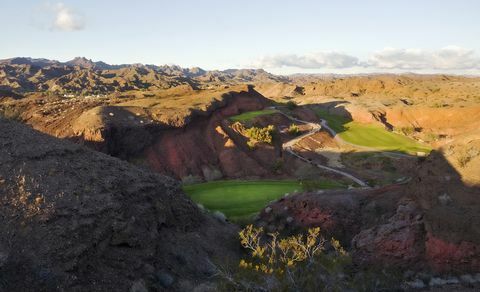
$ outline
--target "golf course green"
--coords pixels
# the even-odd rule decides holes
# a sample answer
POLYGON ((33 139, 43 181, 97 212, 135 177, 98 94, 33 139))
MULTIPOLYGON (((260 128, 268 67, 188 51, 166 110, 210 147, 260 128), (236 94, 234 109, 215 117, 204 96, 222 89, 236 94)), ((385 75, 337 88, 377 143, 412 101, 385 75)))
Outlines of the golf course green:
POLYGON ((349 143, 361 146, 373 148, 384 151, 392 151, 401 152, 409 154, 415 154, 418 152, 423 152, 427 153, 431 151, 430 147, 423 145, 408 137, 403 135, 388 131, 382 127, 377 125, 360 123, 353 121, 341 116, 332 114, 325 110, 318 109, 317 114, 319 117, 326 120, 329 127, 333 129, 343 140, 349 143))
POLYGON ((251 111, 247 112, 234 116, 230 117, 230 120, 234 122, 243 122, 248 121, 258 116, 265 115, 273 114, 279 111, 275 110, 276 109, 264 109, 266 110, 255 111, 251 111))
MULTIPOLYGON (((226 215, 232 221, 240 221, 247 220, 257 213, 271 201, 280 198, 286 194, 303 190, 302 183, 298 181, 288 180, 282 180, 276 181, 272 180, 256 181, 240 181, 233 180, 229 181, 217 181, 183 186, 185 193, 191 197, 193 201, 202 205, 211 211, 219 211, 226 215)), ((326 181, 318 184, 319 188, 338 188, 341 184, 334 182, 326 181)))

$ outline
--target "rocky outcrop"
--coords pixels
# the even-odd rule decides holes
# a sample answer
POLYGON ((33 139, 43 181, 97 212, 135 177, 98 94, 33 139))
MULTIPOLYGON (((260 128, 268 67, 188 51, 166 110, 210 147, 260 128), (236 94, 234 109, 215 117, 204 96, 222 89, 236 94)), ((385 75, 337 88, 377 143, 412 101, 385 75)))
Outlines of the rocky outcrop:
POLYGON ((215 274, 219 259, 236 257, 231 252, 235 237, 230 226, 204 214, 180 190, 177 182, 170 178, 141 170, 125 162, 66 141, 59 140, 33 130, 23 125, 0 119, 0 257, 0 291, 112 291, 181 290, 186 291, 215 274))
POLYGON ((351 245, 351 251, 355 262, 363 265, 388 266, 413 270, 432 271, 436 273, 478 273, 480 269, 480 232, 478 228, 479 216, 478 187, 464 185, 460 176, 439 152, 434 152, 424 161, 420 160, 417 165, 416 176, 409 184, 385 187, 371 190, 349 190, 299 194, 280 199, 263 210, 257 223, 265 227, 271 232, 275 230, 289 231, 305 227, 318 226, 322 228, 322 232, 328 236, 332 235, 342 240, 345 246, 351 245))
POLYGON ((422 264, 421 260, 424 256, 425 248, 425 231, 421 213, 416 206, 414 202, 402 202, 398 207, 395 215, 389 218, 387 222, 362 231, 353 238, 352 243, 352 247, 354 251, 354 256, 358 262, 383 265, 387 263, 396 267, 410 268, 417 267, 422 264))
POLYGON ((341 190, 319 191, 310 193, 294 194, 282 198, 271 204, 261 212, 257 224, 266 226, 269 231, 280 230, 293 230, 306 227, 321 227, 322 233, 327 237, 332 236, 342 241, 346 247, 348 246, 353 237, 362 230, 375 226, 387 218, 395 213, 395 206, 402 193, 398 188, 385 188, 374 190, 341 190))
MULTIPOLYGON (((246 92, 233 93, 225 99, 224 106, 216 108, 208 115, 192 117, 190 122, 181 128, 166 129, 158 133, 151 146, 147 147, 144 152, 145 161, 153 170, 180 178, 193 175, 205 178, 203 169, 207 167, 217 169, 221 172, 222 176, 238 178, 243 177, 257 177, 267 175, 271 170, 261 164, 257 158, 247 154, 245 147, 239 144, 235 134, 229 129, 229 125, 223 122, 226 118, 243 112, 264 109, 270 102, 252 89, 246 92)), ((271 159, 269 163, 273 164, 275 160, 271 159)))
POLYGON ((480 271, 480 245, 473 242, 460 239, 455 242, 451 242, 441 238, 436 237, 429 232, 426 237, 425 247, 426 251, 426 260, 435 271, 443 272, 444 271, 480 271))

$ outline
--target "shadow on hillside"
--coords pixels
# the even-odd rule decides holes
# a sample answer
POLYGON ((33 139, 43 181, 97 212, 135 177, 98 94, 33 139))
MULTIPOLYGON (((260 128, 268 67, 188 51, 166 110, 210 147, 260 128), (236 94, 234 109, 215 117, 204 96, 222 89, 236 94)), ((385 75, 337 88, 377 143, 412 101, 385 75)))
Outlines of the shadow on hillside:
POLYGON ((311 122, 319 122, 318 117, 323 120, 327 121, 328 125, 335 131, 339 133, 343 132, 347 130, 344 125, 354 120, 350 112, 346 109, 344 105, 350 103, 347 101, 332 101, 330 102, 304 105, 294 106, 289 105, 289 103, 275 103, 275 106, 287 111, 298 118, 311 122), (313 118, 311 112, 313 111, 315 114, 313 118))
POLYGON ((344 132, 348 129, 343 126, 354 120, 350 112, 346 109, 344 105, 350 103, 346 101, 333 101, 329 102, 318 104, 312 105, 312 108, 321 119, 326 120, 329 126, 338 133, 344 132))
MULTIPOLYGON (((456 244, 463 241, 472 243, 478 246, 480 245, 480 226, 471 222, 480 222, 480 201, 478 197, 480 193, 480 185, 466 185, 462 179, 462 175, 446 158, 442 152, 433 150, 428 157, 417 157, 413 155, 403 155, 404 158, 397 157, 396 159, 408 159, 412 164, 409 169, 403 170, 411 177, 410 181, 402 182, 405 196, 415 201, 424 212, 426 233, 449 243, 456 244)), ((297 107, 290 112, 300 119, 318 123, 320 119, 326 119, 334 130, 340 133, 345 130, 344 125, 353 120, 351 115, 344 106, 347 102, 339 101, 297 107), (304 114, 312 110, 314 114, 304 114)), ((305 155, 306 162, 313 165, 317 163, 313 157, 308 157, 308 151, 302 151, 301 155, 305 155)), ((364 153, 359 151, 360 155, 364 154, 381 153, 380 151, 369 151, 364 153)), ((353 173, 360 176, 364 175, 368 171, 353 173)))

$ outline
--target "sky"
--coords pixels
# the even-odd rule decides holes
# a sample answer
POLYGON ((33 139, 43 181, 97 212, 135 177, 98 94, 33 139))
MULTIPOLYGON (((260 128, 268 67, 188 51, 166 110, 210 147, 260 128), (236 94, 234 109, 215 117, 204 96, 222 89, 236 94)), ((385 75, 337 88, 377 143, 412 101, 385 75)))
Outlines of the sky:
POLYGON ((341 0, 331 1, 295 0, 245 0, 241 1, 195 0, 174 1, 170 0, 61 0, 2 0, 0 4, 0 58, 25 57, 45 58, 66 61, 78 56, 114 64, 133 63, 156 64, 175 64, 185 67, 197 66, 208 70, 234 68, 261 68, 277 74, 310 73, 333 73, 348 74, 382 72, 448 73, 453 74, 480 74, 480 1, 474 0, 341 0))

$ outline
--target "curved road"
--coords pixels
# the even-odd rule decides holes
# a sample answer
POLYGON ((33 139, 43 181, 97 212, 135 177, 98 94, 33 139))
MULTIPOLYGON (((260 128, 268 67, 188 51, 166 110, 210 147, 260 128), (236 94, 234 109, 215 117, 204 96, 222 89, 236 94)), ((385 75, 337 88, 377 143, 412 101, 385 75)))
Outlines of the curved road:
POLYGON ((327 130, 335 132, 326 125, 326 121, 321 120, 321 124, 313 123, 305 121, 298 119, 286 114, 278 109, 278 112, 293 121, 305 124, 313 128, 309 132, 291 140, 282 144, 282 148, 289 153, 305 162, 306 162, 315 166, 318 168, 338 174, 348 178, 363 187, 369 187, 365 182, 358 178, 346 172, 333 168, 323 165, 314 163, 297 153, 293 150, 293 146, 301 140, 316 133, 322 129, 323 125, 327 130))

